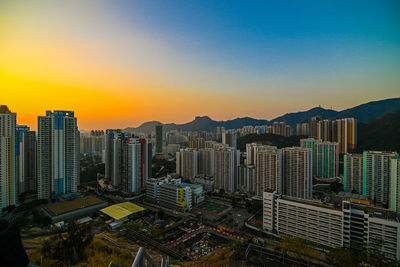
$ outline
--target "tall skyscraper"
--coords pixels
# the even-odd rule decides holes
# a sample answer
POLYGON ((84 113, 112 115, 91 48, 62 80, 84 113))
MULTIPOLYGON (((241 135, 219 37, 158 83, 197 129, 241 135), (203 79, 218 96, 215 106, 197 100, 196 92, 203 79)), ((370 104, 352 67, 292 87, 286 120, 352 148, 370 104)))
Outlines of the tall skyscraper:
POLYGON ((312 172, 313 176, 316 176, 322 178, 331 178, 339 176, 339 144, 335 142, 322 141, 321 139, 308 138, 306 139, 300 139, 300 146, 304 148, 308 148, 312 150, 312 164, 313 168, 312 172))
POLYGON ((162 154, 163 152, 163 134, 162 125, 157 125, 155 126, 156 138, 156 154, 162 154))
POLYGON ((280 192, 282 191, 282 152, 275 147, 267 146, 258 146, 256 153, 256 195, 263 196, 263 191, 270 190, 280 192))
POLYGON ((313 176, 316 175, 315 168, 316 156, 315 158, 316 153, 315 151, 316 145, 315 147, 316 143, 322 142, 321 141, 323 140, 311 138, 307 138, 305 139, 301 139, 300 142, 300 147, 307 148, 311 149, 312 151, 312 167, 313 165, 312 174, 313 176))
POLYGON ((28 191, 36 191, 36 135, 34 131, 30 131, 30 127, 22 125, 18 125, 16 128, 16 154, 17 174, 18 194, 28 191))
POLYGON ((312 138, 318 138, 318 123, 323 120, 322 119, 320 115, 319 117, 318 115, 311 118, 309 124, 309 137, 312 138))
POLYGON ((315 170, 314 172, 317 177, 324 178, 333 178, 339 176, 339 144, 336 142, 331 142, 326 141, 322 142, 317 142, 315 145, 315 161, 314 166, 315 170))
POLYGON ((105 163, 105 177, 110 179, 111 184, 115 187, 121 187, 123 177, 126 177, 127 171, 127 149, 128 139, 132 137, 132 134, 122 133, 120 129, 107 129, 106 132, 106 140, 105 163))
POLYGON ((118 129, 107 129, 105 138, 106 142, 105 157, 105 177, 110 179, 112 185, 126 192, 131 192, 136 193, 145 188, 146 182, 151 176, 151 170, 152 148, 150 143, 145 138, 136 138, 131 134, 127 133, 123 133, 118 129))
POLYGON ((202 174, 206 176, 214 176, 215 172, 215 163, 214 156, 215 158, 215 153, 214 149, 210 148, 203 148, 198 151, 198 174, 202 174))
POLYGON ((392 152, 364 151, 363 154, 363 195, 367 196, 369 200, 386 205, 390 204, 389 203, 390 189, 390 178, 391 174, 390 165, 392 159, 396 159, 400 156, 396 153, 392 152))
POLYGON ((287 136, 287 137, 292 135, 293 134, 293 130, 291 126, 286 124, 285 122, 273 122, 272 127, 270 131, 269 132, 267 127, 267 133, 271 133, 276 135, 287 136))
POLYGON ((345 192, 353 192, 359 194, 363 193, 363 154, 345 154, 344 157, 343 173, 344 175, 343 184, 345 192))
POLYGON ((144 188, 144 184, 142 182, 142 153, 141 149, 142 145, 138 139, 134 138, 129 138, 127 144, 127 163, 126 165, 127 169, 126 173, 126 177, 122 177, 122 190, 129 192, 139 192, 140 188, 144 188))
POLYGON ((222 133, 222 143, 228 145, 228 146, 236 149, 237 147, 237 134, 235 130, 227 130, 222 133))
POLYGON ((301 123, 300 125, 300 123, 296 125, 296 133, 297 135, 301 135, 308 136, 309 134, 309 123, 301 123))
POLYGON ((189 148, 185 148, 187 149, 180 149, 180 151, 176 153, 176 163, 177 161, 176 167, 177 165, 176 170, 177 174, 181 176, 184 179, 194 179, 194 178, 198 173, 198 151, 195 149, 189 148))
POLYGON ((247 144, 246 145, 246 164, 249 165, 255 165, 256 163, 256 158, 257 148, 263 145, 255 143, 249 143, 247 144))
POLYGON ((312 150, 307 148, 295 147, 282 148, 283 166, 282 193, 286 195, 299 198, 310 199, 312 198, 312 150))
POLYGON ((139 141, 141 145, 141 188, 145 188, 146 181, 151 178, 152 174, 152 144, 149 142, 144 138, 140 138, 139 141))
POLYGON ((320 139, 324 141, 331 141, 331 131, 332 133, 331 126, 331 121, 329 120, 322 120, 317 123, 317 139, 320 139))
POLYGON ((80 153, 83 154, 90 154, 98 156, 101 156, 105 147, 105 138, 104 131, 95 131, 91 130, 90 135, 80 135, 80 153))
POLYGON ((6 105, 1 105, 0 108, 0 208, 6 207, 10 205, 15 205, 17 200, 17 192, 16 169, 16 139, 15 135, 16 131, 16 113, 12 113, 6 105))
POLYGON ((238 166, 240 165, 240 151, 229 147, 221 148, 215 150, 215 185, 214 183, 215 190, 219 191, 220 189, 224 189, 225 192, 233 193, 236 190, 238 166))
POLYGON ((339 119, 332 122, 332 133, 331 140, 339 143, 339 152, 343 154, 351 152, 354 150, 357 144, 357 120, 353 118, 345 118, 343 119, 339 119))
POLYGON ((389 205, 389 209, 396 212, 400 212, 400 158, 395 158, 397 159, 391 159, 391 171, 390 186, 389 205))
POLYGON ((77 125, 77 119, 74 115, 74 111, 46 111, 46 116, 38 116, 37 161, 38 197, 39 198, 46 198, 72 192, 76 192, 79 181, 80 170, 79 169, 79 133, 77 125))

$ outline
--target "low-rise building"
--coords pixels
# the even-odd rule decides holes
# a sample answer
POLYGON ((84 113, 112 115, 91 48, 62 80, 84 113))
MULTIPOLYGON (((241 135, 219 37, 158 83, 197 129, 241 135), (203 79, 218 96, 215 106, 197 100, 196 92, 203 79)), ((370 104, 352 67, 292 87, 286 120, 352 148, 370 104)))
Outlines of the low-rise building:
POLYGON ((158 202, 159 188, 160 186, 166 182, 165 179, 161 179, 151 178, 146 181, 146 199, 147 199, 155 203, 158 202))
POLYGON ((214 190, 214 179, 211 177, 203 176, 199 175, 195 177, 194 182, 197 184, 202 185, 205 191, 210 192, 214 190))
POLYGON ((159 204, 168 207, 173 208, 184 211, 192 209, 192 191, 190 186, 185 186, 181 184, 177 185, 178 184, 162 184, 159 189, 159 204))
POLYGON ((92 214, 93 213, 98 211, 103 208, 107 207, 108 203, 96 197, 92 196, 86 196, 84 197, 80 197, 72 200, 59 202, 46 205, 42 210, 43 213, 51 218, 52 223, 74 219, 78 219, 92 214))
POLYGON ((197 205, 198 204, 204 201, 204 197, 203 186, 201 185, 191 184, 185 183, 180 184, 183 186, 188 186, 191 188, 192 192, 192 200, 193 204, 197 205))
POLYGON ((263 227, 264 231, 280 235, 288 235, 301 238, 328 247, 340 247, 351 248, 364 247, 378 249, 388 258, 394 260, 400 260, 400 215, 389 210, 370 206, 358 200, 350 198, 343 200, 342 207, 338 208, 332 205, 324 204, 318 201, 308 200, 279 195, 274 192, 264 192, 263 197, 263 227))

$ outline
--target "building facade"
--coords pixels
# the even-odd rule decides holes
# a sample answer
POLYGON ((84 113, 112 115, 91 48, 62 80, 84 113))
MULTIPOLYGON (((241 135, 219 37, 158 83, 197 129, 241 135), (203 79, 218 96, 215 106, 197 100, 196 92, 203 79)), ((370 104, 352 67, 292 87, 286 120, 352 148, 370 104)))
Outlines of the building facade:
POLYGON ((215 154, 214 149, 210 148, 203 148, 198 151, 198 173, 207 176, 214 176, 215 172, 215 167, 214 162, 215 164, 215 158, 214 160, 215 154))
POLYGON ((136 138, 131 134, 127 133, 123 133, 118 129, 110 129, 106 131, 105 158, 105 177, 109 179, 114 187, 122 190, 126 192, 135 193, 145 189, 147 179, 151 178, 152 152, 152 146, 145 138, 136 138))
POLYGON ((295 147, 290 147, 281 149, 282 153, 283 162, 282 169, 283 176, 282 185, 282 194, 294 197, 308 199, 312 199, 312 150, 307 148, 295 147))
POLYGON ((48 198, 67 193, 76 192, 79 181, 80 170, 79 169, 79 133, 77 125, 77 119, 74 115, 74 111, 46 111, 46 116, 38 116, 37 161, 38 198, 48 198))
POLYGON ((185 149, 180 149, 180 151, 176 153, 176 173, 184 179, 192 180, 198 173, 198 151, 195 149, 191 148, 187 148, 185 149))
POLYGON ((356 148, 357 144, 357 120, 353 118, 345 118, 332 121, 332 134, 331 141, 339 143, 339 153, 344 154, 351 152, 356 148))
POLYGON ((389 208, 391 211, 400 212, 400 158, 395 158, 397 159, 391 159, 391 170, 390 187, 389 204, 389 208))
POLYGON ((262 197, 264 191, 269 190, 267 191, 274 190, 272 191, 282 192, 282 152, 275 147, 267 146, 261 146, 257 148, 256 157, 256 190, 255 194, 262 197))
POLYGON ((156 154, 162 154, 163 152, 163 129, 162 125, 157 125, 155 126, 156 140, 156 145, 155 150, 156 154))
POLYGON ((360 248, 364 247, 376 249, 383 253, 388 259, 400 261, 400 219, 398 215, 394 213, 382 215, 388 211, 344 200, 341 208, 339 208, 316 201, 307 200, 289 197, 277 194, 274 192, 264 192, 263 199, 263 228, 265 232, 276 234, 283 236, 287 235, 307 240, 326 247, 331 247, 360 248))
POLYGON ((315 145, 315 156, 314 169, 315 169, 314 173, 317 177, 324 178, 333 178, 339 176, 339 144, 336 142, 323 141, 325 142, 317 142, 315 145))
POLYGON ((0 209, 6 207, 10 205, 15 205, 17 201, 17 184, 16 149, 16 113, 12 113, 7 106, 2 105, 0 108, 0 209))
POLYGON ((391 152, 369 151, 363 151, 363 195, 366 195, 369 200, 376 203, 380 203, 384 205, 388 205, 390 197, 391 187, 390 183, 391 169, 390 171, 391 160, 399 157, 398 153, 391 152))
POLYGON ((238 167, 240 163, 240 151, 237 150, 230 147, 224 147, 226 148, 215 149, 215 181, 214 188, 217 192, 222 189, 226 192, 232 193, 236 191, 237 185, 237 177, 238 167))
POLYGON ((352 192, 360 194, 364 193, 363 192, 363 158, 362 154, 344 154, 343 173, 344 177, 343 182, 344 190, 347 192, 352 192))
POLYGON ((36 191, 36 133, 30 130, 28 126, 18 125, 16 128, 16 154, 17 174, 18 194, 28 191, 36 191))

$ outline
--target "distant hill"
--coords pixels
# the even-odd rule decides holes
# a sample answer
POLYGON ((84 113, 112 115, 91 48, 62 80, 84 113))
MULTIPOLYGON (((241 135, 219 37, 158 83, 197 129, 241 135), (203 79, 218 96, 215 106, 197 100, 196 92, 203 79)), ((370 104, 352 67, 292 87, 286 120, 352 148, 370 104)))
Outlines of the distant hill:
POLYGON ((316 107, 306 111, 299 112, 293 113, 289 113, 279 117, 272 120, 271 119, 271 123, 275 122, 285 122, 285 123, 293 126, 297 124, 298 123, 304 123, 309 122, 309 120, 313 117, 317 115, 321 116, 324 119, 329 119, 338 115, 340 112, 334 110, 326 109, 320 107, 316 107))
POLYGON ((357 118, 358 122, 367 122, 373 120, 382 116, 386 114, 394 112, 400 110, 400 98, 391 98, 393 99, 388 99, 376 101, 369 102, 365 104, 359 105, 355 107, 348 109, 342 111, 336 116, 331 117, 331 119, 351 117, 357 118))
POLYGON ((400 152, 400 111, 398 111, 393 113, 387 114, 377 119, 370 121, 366 123, 358 123, 358 143, 357 150, 360 151, 367 150, 390 151, 395 151, 400 152))
MULTIPOLYGON (((173 130, 196 131, 200 131, 204 130, 208 131, 215 130, 216 127, 224 127, 228 129, 242 128, 244 126, 250 125, 254 126, 259 125, 269 125, 276 121, 282 121, 294 127, 298 123, 308 122, 314 116, 319 115, 324 119, 333 119, 350 117, 354 117, 360 122, 366 122, 380 117, 383 115, 400 110, 400 98, 392 98, 383 100, 375 101, 364 104, 348 109, 342 111, 338 111, 316 107, 306 111, 285 114, 270 121, 261 119, 256 119, 248 117, 238 118, 232 120, 222 121, 216 121, 207 116, 197 116, 193 121, 182 124, 169 123, 163 125, 165 131, 173 130)), ((126 128, 125 131, 132 132, 149 134, 154 131, 156 125, 163 123, 156 121, 150 121, 152 122, 147 122, 136 128, 126 128)))
POLYGON ((365 104, 359 105, 339 112, 334 110, 317 107, 304 112, 290 113, 286 114, 275 119, 271 120, 272 123, 276 121, 282 121, 290 125, 294 126, 298 123, 302 123, 307 122, 314 116, 319 115, 324 119, 334 119, 352 117, 356 118, 360 122, 366 122, 380 117, 385 114, 394 112, 400 109, 400 98, 393 98, 382 100, 369 102, 365 104))
MULTIPOLYGON (((260 120, 247 117, 224 121, 215 121, 207 116, 196 116, 194 120, 188 123, 182 124, 176 124, 172 123, 163 125, 165 131, 173 130, 194 131, 210 131, 215 130, 216 127, 225 127, 225 129, 231 129, 242 128, 243 126, 252 125, 254 126, 259 125, 267 125, 269 122, 266 120, 260 120)), ((161 124, 160 122, 155 121, 151 122, 147 122, 143 124, 136 128, 127 128, 123 130, 131 132, 137 132, 149 134, 155 129, 155 126, 161 124)))

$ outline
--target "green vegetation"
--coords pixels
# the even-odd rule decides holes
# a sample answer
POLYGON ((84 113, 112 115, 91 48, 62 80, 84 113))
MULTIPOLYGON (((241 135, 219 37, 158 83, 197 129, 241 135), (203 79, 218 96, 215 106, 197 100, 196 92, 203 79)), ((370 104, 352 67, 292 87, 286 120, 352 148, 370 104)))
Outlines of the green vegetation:
POLYGON ((159 159, 153 158, 152 163, 152 173, 155 178, 162 177, 166 176, 168 174, 177 172, 176 171, 176 165, 175 161, 171 161, 164 159, 159 159), (160 169, 163 167, 164 167, 162 170, 160 169))
POLYGON ((305 138, 304 136, 293 136, 287 137, 278 135, 270 134, 249 134, 251 135, 246 135, 238 138, 237 142, 237 146, 241 151, 245 151, 247 142, 248 143, 260 143, 264 145, 270 145, 277 146, 278 148, 295 146, 299 146, 300 142, 300 139, 305 138))
POLYGON ((103 174, 104 176, 105 172, 105 164, 103 163, 101 163, 94 166, 88 167, 84 170, 81 171, 80 175, 80 179, 81 183, 85 183, 97 181, 97 173, 103 174))
MULTIPOLYGON (((76 264, 75 266, 84 267, 93 267, 91 266, 107 267, 111 261, 121 266, 131 266, 133 261, 134 257, 128 250, 123 250, 116 247, 110 246, 100 239, 95 237, 92 241, 89 246, 84 249, 84 254, 86 259, 76 264)), ((70 266, 69 264, 53 259, 48 258, 43 256, 40 247, 34 249, 28 250, 28 252, 30 259, 30 263, 36 265, 44 267, 57 266, 63 267, 66 266, 70 266)))
POLYGON ((240 260, 245 259, 245 253, 248 246, 250 242, 247 239, 243 241, 235 240, 230 240, 229 243, 230 247, 232 248, 234 252, 233 257, 236 259, 240 260))
POLYGON ((247 210, 250 214, 254 214, 262 209, 263 207, 262 201, 250 200, 246 200, 246 206, 245 206, 247 210))
POLYGON ((3 208, 2 211, 3 212, 13 212, 11 211, 15 210, 16 206, 14 205, 10 205, 8 206, 3 208))
POLYGON ((41 252, 43 257, 47 259, 51 259, 55 261, 57 266, 63 264, 60 266, 67 265, 74 265, 78 263, 87 259, 85 252, 86 247, 92 242, 93 236, 90 230, 91 226, 89 224, 83 225, 78 225, 74 222, 70 222, 67 227, 67 233, 54 236, 44 242, 41 252))
POLYGON ((31 210, 41 205, 47 204, 49 202, 45 199, 37 199, 30 202, 26 203, 25 203, 19 206, 14 210, 17 212, 22 212, 31 210))
POLYGON ((394 266, 398 266, 398 263, 392 261, 386 258, 384 254, 381 253, 378 249, 374 249, 374 246, 368 248, 364 248, 358 249, 352 248, 348 249, 344 248, 335 248, 330 250, 328 254, 327 260, 332 263, 336 266, 341 266, 345 267, 350 266, 389 266, 387 267, 394 266))
POLYGON ((336 181, 334 182, 329 185, 331 191, 332 191, 337 194, 338 193, 341 191, 343 191, 343 184, 338 181, 336 181))
POLYGON ((32 211, 33 219, 33 223, 37 225, 44 226, 44 227, 49 226, 52 222, 51 218, 48 216, 41 216, 38 211, 39 210, 34 210, 32 211))
POLYGON ((400 151, 400 111, 398 111, 393 113, 387 114, 377 119, 370 121, 366 123, 358 123, 358 142, 357 151, 361 152, 364 150, 392 151, 400 151))

